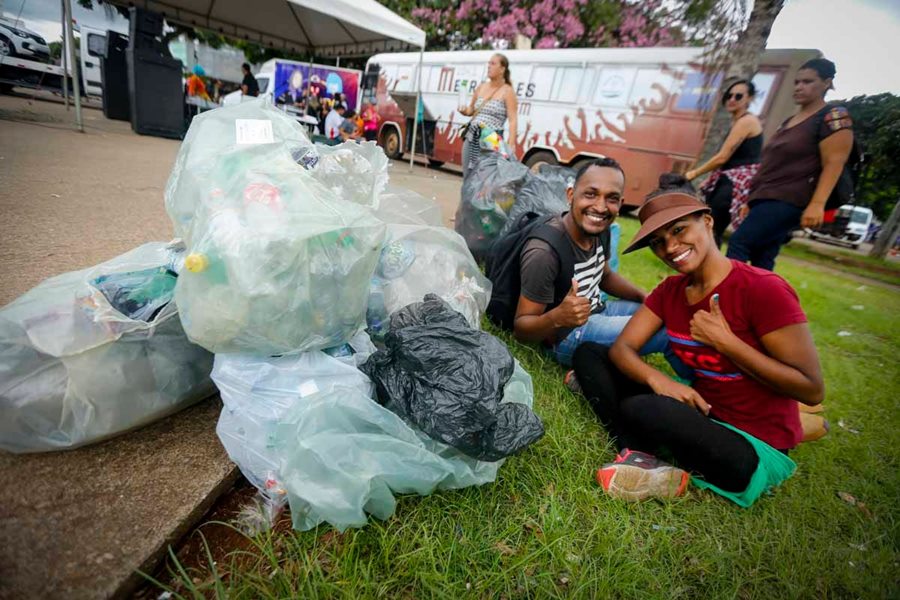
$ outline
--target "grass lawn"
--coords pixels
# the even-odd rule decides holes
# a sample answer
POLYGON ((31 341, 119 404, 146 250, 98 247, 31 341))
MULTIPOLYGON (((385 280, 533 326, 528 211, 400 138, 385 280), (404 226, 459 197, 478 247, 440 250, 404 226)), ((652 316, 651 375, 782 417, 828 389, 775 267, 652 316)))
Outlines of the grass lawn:
MULTIPOLYGON (((511 350, 535 379, 535 409, 545 422, 546 436, 530 448, 505 462, 495 483, 423 497, 403 496, 395 515, 385 523, 371 518, 367 527, 339 534, 327 526, 303 533, 277 528, 251 539, 242 549, 180 573, 174 565, 171 589, 178 594, 246 598, 440 598, 605 597, 628 598, 897 598, 900 594, 900 440, 897 396, 900 391, 898 294, 783 261, 778 270, 796 288, 809 317, 828 385, 826 405, 833 432, 822 441, 802 446, 791 454, 799 466, 796 476, 747 510, 695 488, 678 501, 628 504, 605 497, 592 478, 597 467, 613 458, 614 449, 585 402, 564 389, 561 369, 531 348, 510 341, 511 350), (854 505, 838 496, 846 492, 863 504, 854 505)), ((644 287, 651 288, 668 273, 647 250, 623 258, 620 270, 644 287)), ((624 239, 629 239, 638 225, 633 219, 622 219, 624 239)), ((206 524, 194 536, 216 525, 206 524)))
POLYGON ((781 253, 787 256, 809 261, 835 268, 843 269, 848 272, 875 279, 895 285, 900 285, 900 263, 845 250, 835 248, 824 251, 819 248, 803 245, 802 243, 794 242, 783 247, 781 253))

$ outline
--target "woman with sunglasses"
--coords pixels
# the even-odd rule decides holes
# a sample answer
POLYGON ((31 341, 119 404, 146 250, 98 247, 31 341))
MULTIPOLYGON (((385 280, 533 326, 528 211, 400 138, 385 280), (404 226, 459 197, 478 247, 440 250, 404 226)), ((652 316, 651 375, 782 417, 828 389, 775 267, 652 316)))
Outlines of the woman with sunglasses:
POLYGON ((757 117, 748 111, 756 92, 754 84, 750 81, 741 79, 731 83, 726 89, 721 101, 730 114, 732 124, 727 137, 719 151, 700 167, 687 171, 686 178, 691 181, 711 171, 713 172, 700 188, 712 212, 716 245, 721 247, 723 233, 731 223, 735 229, 740 225, 740 210, 746 201, 750 190, 750 184, 758 169, 763 143, 762 125, 757 117))
POLYGON ((824 385, 817 353, 795 290, 778 275, 724 257, 715 243, 710 208, 695 197, 684 178, 652 194, 639 211, 641 226, 625 253, 648 246, 655 255, 678 274, 663 281, 647 298, 610 349, 590 342, 578 346, 573 359, 576 376, 589 403, 621 450, 615 461, 597 471, 598 482, 610 495, 628 500, 681 495, 691 473, 697 486, 711 489, 746 508, 764 492, 788 478, 796 467, 786 453, 800 442, 802 431, 796 401, 815 406, 823 400, 824 385), (695 371, 692 385, 681 384, 640 359, 638 350, 663 326, 675 354, 695 371), (678 468, 655 458, 661 451, 674 460, 678 468))
POLYGON ((808 60, 801 66, 795 77, 793 99, 800 107, 797 113, 783 123, 763 151, 759 170, 752 183, 747 205, 750 212, 730 240, 726 256, 771 271, 781 246, 796 227, 815 228, 823 222, 825 205, 840 178, 853 146, 852 122, 846 107, 825 104, 825 95, 832 88, 836 71, 834 63, 824 58, 808 60))

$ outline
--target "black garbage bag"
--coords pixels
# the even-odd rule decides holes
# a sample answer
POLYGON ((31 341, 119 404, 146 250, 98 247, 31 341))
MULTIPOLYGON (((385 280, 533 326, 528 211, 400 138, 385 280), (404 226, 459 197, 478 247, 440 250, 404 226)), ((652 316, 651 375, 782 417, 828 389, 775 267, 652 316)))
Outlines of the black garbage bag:
POLYGON ((536 174, 529 171, 521 187, 516 194, 515 201, 508 211, 508 219, 504 225, 498 237, 502 237, 510 231, 521 216, 530 212, 541 216, 548 215, 561 214, 568 209, 568 205, 566 191, 569 186, 574 183, 575 171, 568 167, 542 164, 536 174))
POLYGON ((379 403, 408 420, 431 437, 447 444, 476 459, 494 461, 515 453, 542 437, 544 430, 541 420, 527 405, 512 402, 502 403, 504 387, 514 371, 514 361, 506 346, 494 336, 472 328, 463 316, 434 294, 427 294, 423 302, 411 304, 393 313, 390 320, 390 330, 385 339, 386 348, 375 353, 361 368, 375 383, 379 403))

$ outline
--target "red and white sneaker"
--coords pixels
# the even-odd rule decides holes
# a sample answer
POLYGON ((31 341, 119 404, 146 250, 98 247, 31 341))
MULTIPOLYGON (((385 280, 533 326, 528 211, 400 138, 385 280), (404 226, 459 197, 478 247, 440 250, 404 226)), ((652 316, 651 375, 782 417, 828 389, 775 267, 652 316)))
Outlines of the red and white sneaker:
POLYGON ((583 394, 583 391, 575 375, 574 370, 569 370, 564 377, 564 385, 574 394, 583 394))
POLYGON ((687 472, 662 461, 646 453, 625 448, 619 453, 614 462, 603 465, 596 473, 597 482, 610 496, 628 501, 638 501, 648 498, 674 498, 683 494, 690 478, 687 472))

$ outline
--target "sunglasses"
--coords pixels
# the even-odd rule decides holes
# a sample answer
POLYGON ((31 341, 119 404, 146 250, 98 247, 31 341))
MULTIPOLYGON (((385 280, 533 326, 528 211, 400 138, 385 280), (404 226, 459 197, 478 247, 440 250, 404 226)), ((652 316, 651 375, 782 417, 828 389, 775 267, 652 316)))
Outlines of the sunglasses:
POLYGON ((726 100, 731 100, 732 98, 738 101, 742 100, 744 96, 744 93, 728 93, 724 96, 726 100))

